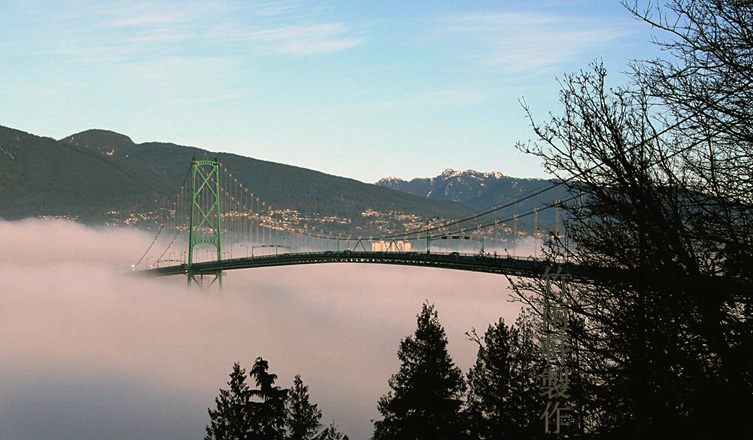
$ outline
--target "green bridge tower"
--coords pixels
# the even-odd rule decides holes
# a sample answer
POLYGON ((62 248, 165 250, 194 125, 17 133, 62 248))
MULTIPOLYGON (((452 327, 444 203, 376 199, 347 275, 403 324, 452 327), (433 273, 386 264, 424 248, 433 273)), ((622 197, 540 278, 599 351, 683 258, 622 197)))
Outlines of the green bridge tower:
MULTIPOLYGON (((194 249, 196 245, 207 244, 216 247, 217 261, 222 260, 221 243, 221 220, 219 162, 216 158, 212 160, 192 158, 192 160, 191 179, 191 203, 189 219, 189 244, 187 266, 187 277, 189 286, 194 282, 203 287, 205 272, 197 276, 192 269, 194 262, 194 249)), ((207 287, 217 281, 220 287, 222 286, 222 272, 218 270, 213 274, 209 274, 212 278, 207 287)))

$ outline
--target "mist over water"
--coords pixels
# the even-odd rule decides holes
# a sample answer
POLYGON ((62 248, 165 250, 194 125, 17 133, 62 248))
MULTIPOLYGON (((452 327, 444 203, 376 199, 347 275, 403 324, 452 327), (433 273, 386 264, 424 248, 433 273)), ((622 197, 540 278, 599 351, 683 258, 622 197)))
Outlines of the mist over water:
POLYGON ((475 362, 476 347, 464 334, 474 327, 481 331, 500 317, 512 323, 520 310, 520 303, 511 303, 506 278, 495 275, 435 269, 374 265, 330 264, 230 271, 224 279, 224 290, 187 288, 185 277, 143 278, 127 272, 128 261, 138 259, 153 238, 134 230, 95 229, 64 221, 29 220, 18 222, 0 222, 0 266, 4 271, 0 294, 0 437, 5 440, 28 439, 178 439, 203 438, 208 414, 220 387, 225 388, 234 361, 249 369, 257 355, 267 359, 281 386, 290 386, 295 374, 300 374, 324 415, 322 423, 334 421, 354 440, 370 438, 378 399, 388 391, 387 379, 400 367, 396 354, 400 340, 415 331, 415 316, 424 300, 435 303, 449 340, 449 349, 455 363, 465 371, 475 362))

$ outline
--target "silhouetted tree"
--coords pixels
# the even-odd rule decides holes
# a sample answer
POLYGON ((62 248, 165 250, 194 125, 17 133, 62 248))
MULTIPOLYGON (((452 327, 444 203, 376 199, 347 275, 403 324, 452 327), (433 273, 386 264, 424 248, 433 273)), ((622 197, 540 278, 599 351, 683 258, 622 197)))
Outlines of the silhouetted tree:
POLYGON ((267 361, 258 356, 250 372, 250 376, 255 382, 258 389, 253 389, 249 391, 250 396, 260 400, 251 402, 252 408, 251 418, 253 435, 248 438, 270 440, 282 440, 285 436, 285 424, 286 418, 285 403, 287 395, 287 390, 273 385, 278 376, 268 372, 269 367, 267 361))
MULTIPOLYGON (((686 133, 683 121, 676 121, 644 86, 606 87, 606 69, 595 63, 592 70, 565 77, 562 83, 563 116, 553 116, 543 124, 532 123, 539 141, 524 149, 542 158, 546 169, 567 182, 570 190, 583 196, 563 204, 569 215, 566 240, 553 236, 545 254, 553 261, 566 259, 579 265, 580 274, 591 281, 586 284, 571 284, 568 301, 577 323, 568 329, 580 357, 577 371, 588 389, 577 404, 580 418, 589 432, 614 436, 680 438, 731 438, 751 434, 751 423, 742 409, 753 406, 750 362, 742 361, 751 351, 751 280, 749 274, 730 271, 730 246, 735 249, 734 257, 740 261, 751 257, 751 235, 736 229, 743 225, 753 225, 750 198, 736 200, 698 184, 698 155, 726 144, 715 144, 717 133, 710 124, 702 140, 697 132, 686 133)), ((543 281, 515 281, 515 288, 535 306, 545 290, 543 281)), ((741 187, 749 184, 749 169, 738 169, 739 174, 726 174, 725 179, 737 178, 741 187)))
POLYGON ((245 381, 246 377, 245 371, 236 361, 230 374, 229 389, 220 389, 220 395, 215 399, 216 405, 216 410, 208 410, 211 421, 206 427, 206 440, 243 440, 252 438, 251 434, 253 422, 251 416, 251 393, 248 385, 245 381))
POLYGON ((462 397, 465 390, 465 385, 461 371, 453 363, 447 351, 447 340, 433 305, 424 304, 421 311, 417 316, 417 328, 413 337, 408 337, 401 341, 398 356, 402 363, 398 372, 390 378, 389 383, 392 390, 380 399, 378 407, 383 419, 374 422, 374 440, 420 439, 433 440, 456 440, 464 437, 465 424, 461 415, 462 397))
POLYGON ((321 433, 314 438, 314 440, 349 440, 349 437, 340 432, 339 431, 337 426, 333 421, 330 425, 325 428, 321 433))
POLYGON ((658 103, 673 131, 668 153, 676 157, 672 164, 676 173, 676 184, 683 187, 679 229, 686 229, 685 236, 697 266, 682 268, 690 277, 681 289, 689 295, 693 313, 686 317, 705 348, 697 353, 707 361, 695 371, 702 378, 689 384, 695 391, 684 408, 704 425, 700 430, 707 436, 753 436, 753 424, 742 409, 753 406, 753 368, 748 360, 753 358, 753 261, 753 193, 753 108, 750 103, 753 99, 753 2, 734 0, 673 0, 662 3, 632 1, 628 10, 660 33, 655 40, 668 57, 634 63, 634 77, 640 89, 658 103))
POLYGON ((285 406, 286 412, 286 424, 289 440, 309 440, 314 438, 321 425, 319 421, 322 415, 316 404, 312 404, 309 400, 308 387, 303 384, 300 375, 296 375, 293 386, 289 391, 285 406))
POLYGON ((682 158, 678 162, 684 175, 683 185, 693 191, 688 193, 694 204, 702 207, 693 218, 692 226, 705 232, 701 239, 714 247, 709 250, 719 269, 730 275, 753 279, 753 239, 748 233, 753 227, 751 211, 753 184, 750 171, 753 166, 753 112, 749 103, 753 100, 753 2, 733 0, 671 0, 665 4, 640 1, 632 2, 628 9, 638 18, 649 24, 665 38, 657 38, 656 42, 669 57, 634 63, 634 76, 641 89, 661 105, 676 134, 672 152, 682 158))
POLYGON ((217 410, 208 409, 211 421, 207 428, 206 440, 268 440, 345 440, 349 438, 338 431, 334 422, 319 433, 321 413, 316 404, 312 404, 309 399, 308 388, 303 383, 299 374, 295 376, 293 387, 289 390, 273 385, 278 376, 268 372, 269 367, 267 361, 261 357, 257 358, 249 375, 255 382, 258 389, 251 389, 246 383, 245 370, 235 363, 228 384, 231 388, 227 390, 220 389, 220 394, 216 399, 217 410))
POLYGON ((629 2, 628 9, 636 17, 660 32, 660 37, 655 38, 656 44, 669 56, 634 63, 635 76, 641 87, 667 109, 686 140, 703 140, 703 148, 695 150, 701 155, 682 157, 706 186, 704 192, 723 191, 725 199, 750 201, 751 180, 742 178, 753 161, 753 113, 749 104, 753 98, 753 5, 750 1, 728 0, 674 0, 663 2, 647 2, 643 0, 629 2), (711 133, 714 140, 710 143, 704 141, 711 133))
POLYGON ((532 315, 521 314, 514 325, 508 327, 501 319, 493 325, 489 326, 483 337, 479 337, 474 330, 469 335, 470 339, 478 344, 477 361, 468 374, 468 386, 467 411, 470 423, 469 432, 472 437, 484 440, 516 438, 534 439, 542 436, 543 430, 537 422, 543 406, 537 382, 542 369, 542 361, 535 340, 532 315))

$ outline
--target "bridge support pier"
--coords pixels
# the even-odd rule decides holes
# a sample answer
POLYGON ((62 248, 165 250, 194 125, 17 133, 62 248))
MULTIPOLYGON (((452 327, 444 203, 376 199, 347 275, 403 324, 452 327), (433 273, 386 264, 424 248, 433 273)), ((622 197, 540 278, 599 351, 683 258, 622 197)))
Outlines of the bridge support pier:
POLYGON ((216 283, 221 290, 222 288, 222 279, 223 273, 220 271, 213 273, 203 273, 199 274, 188 272, 187 275, 187 283, 189 288, 194 284, 200 287, 204 290, 208 289, 216 283))

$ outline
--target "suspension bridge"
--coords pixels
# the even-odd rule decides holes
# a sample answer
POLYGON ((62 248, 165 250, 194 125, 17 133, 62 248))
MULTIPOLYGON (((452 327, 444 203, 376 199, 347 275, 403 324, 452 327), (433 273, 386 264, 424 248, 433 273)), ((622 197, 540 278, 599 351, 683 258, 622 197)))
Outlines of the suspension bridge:
MULTIPOLYGON (((535 258, 542 234, 538 229, 538 207, 529 212, 502 219, 498 218, 499 206, 464 218, 444 221, 397 233, 363 236, 346 235, 318 229, 305 222, 296 222, 290 210, 276 210, 256 196, 216 160, 194 158, 172 205, 165 210, 165 215, 149 248, 131 267, 134 271, 157 276, 186 275, 189 285, 196 284, 206 287, 216 282, 221 286, 223 274, 229 270, 325 263, 363 263, 417 266, 490 273, 520 277, 541 277, 553 267, 554 263, 535 258), (511 255, 506 248, 499 250, 500 244, 516 249, 519 235, 518 218, 526 215, 534 217, 533 241, 528 255, 511 255)), ((559 213, 555 229, 559 229, 559 213)))

